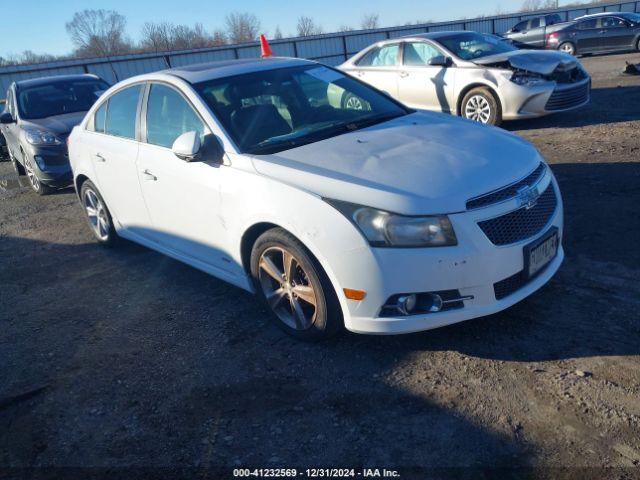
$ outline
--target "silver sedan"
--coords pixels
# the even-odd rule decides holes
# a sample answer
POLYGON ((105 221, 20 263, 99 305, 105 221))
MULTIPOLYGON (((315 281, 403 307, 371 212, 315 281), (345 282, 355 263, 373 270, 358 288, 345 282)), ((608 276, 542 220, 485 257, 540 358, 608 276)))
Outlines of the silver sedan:
MULTIPOLYGON (((437 32, 379 42, 358 53, 338 68, 370 84, 413 108, 440 111, 458 115, 483 123, 497 125, 503 120, 530 118, 581 107, 590 101, 590 78, 577 59, 564 53, 555 51, 519 50, 507 41, 497 36, 466 31, 453 32, 437 32)), ((357 98, 335 90, 330 96, 332 102, 355 109, 366 109, 367 105, 357 98)))

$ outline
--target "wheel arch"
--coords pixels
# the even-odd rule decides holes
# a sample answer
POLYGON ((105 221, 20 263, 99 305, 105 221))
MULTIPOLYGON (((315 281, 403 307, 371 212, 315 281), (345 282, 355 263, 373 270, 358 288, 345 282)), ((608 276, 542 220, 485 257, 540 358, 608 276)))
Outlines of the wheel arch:
POLYGON ((501 112, 503 111, 503 103, 501 98, 494 86, 487 83, 479 82, 473 82, 463 88, 460 92, 457 99, 456 112, 457 116, 461 116, 461 111, 462 103, 464 99, 468 92, 475 88, 486 88, 493 96, 496 101, 501 112))
POLYGON ((78 198, 80 195, 80 191, 82 187, 83 183, 90 179, 89 178, 89 177, 83 174, 78 174, 74 180, 74 184, 78 198))

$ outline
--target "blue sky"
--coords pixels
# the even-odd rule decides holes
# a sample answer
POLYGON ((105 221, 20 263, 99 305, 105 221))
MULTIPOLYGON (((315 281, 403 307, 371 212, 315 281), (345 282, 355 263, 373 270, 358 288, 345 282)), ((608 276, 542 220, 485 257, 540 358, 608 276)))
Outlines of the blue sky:
POLYGON ((142 25, 147 21, 167 21, 190 24, 200 22, 209 30, 223 26, 225 15, 233 11, 251 11, 261 19, 263 30, 271 34, 278 25, 285 36, 295 32, 297 19, 301 14, 313 17, 326 32, 334 31, 343 24, 358 27, 363 14, 371 12, 379 13, 381 26, 399 25, 420 20, 445 20, 518 10, 524 0, 321 0, 113 0, 106 1, 62 0, 47 2, 40 0, 2 1, 3 35, 0 44, 0 55, 18 54, 27 49, 39 53, 65 54, 73 49, 65 28, 65 22, 69 21, 75 12, 87 8, 100 8, 116 10, 128 18, 128 35, 136 41, 142 25))

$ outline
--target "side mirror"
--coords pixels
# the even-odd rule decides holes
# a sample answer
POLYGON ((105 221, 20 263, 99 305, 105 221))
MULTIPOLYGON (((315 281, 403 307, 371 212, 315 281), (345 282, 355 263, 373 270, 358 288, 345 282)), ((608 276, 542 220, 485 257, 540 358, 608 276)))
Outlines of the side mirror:
POLYGON ((433 57, 428 60, 428 65, 433 66, 439 66, 446 67, 450 65, 450 59, 447 57, 443 55, 439 55, 434 57, 433 57))
POLYGON ((198 132, 194 131, 190 131, 179 136, 173 143, 172 148, 173 153, 179 158, 187 162, 195 161, 201 148, 201 141, 198 132))
POLYGON ((10 124, 15 123, 15 120, 9 111, 5 111, 0 114, 0 124, 10 124))

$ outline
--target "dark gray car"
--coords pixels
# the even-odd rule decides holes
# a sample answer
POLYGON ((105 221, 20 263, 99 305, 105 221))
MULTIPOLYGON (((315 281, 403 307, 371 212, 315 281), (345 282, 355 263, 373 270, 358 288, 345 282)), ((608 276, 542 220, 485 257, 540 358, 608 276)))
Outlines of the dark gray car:
POLYGON ((9 157, 19 175, 27 175, 31 185, 38 194, 46 194, 52 189, 66 186, 71 183, 72 175, 68 157, 66 140, 73 127, 80 123, 84 116, 103 91, 110 87, 105 81, 94 75, 74 75, 41 78, 14 82, 7 92, 5 109, 0 116, 0 125, 1 133, 5 140, 9 157))
MULTIPOLYGON (((573 55, 632 50, 633 49, 640 50, 640 14, 628 12, 617 12, 615 13, 603 13, 584 16, 567 23, 556 24, 546 28, 542 45, 544 48, 560 50, 573 55)), ((504 36, 509 39, 534 46, 541 46, 539 37, 526 39, 518 36, 518 33, 508 33, 504 36)))
POLYGON ((535 48, 545 48, 546 44, 546 34, 556 30, 558 27, 550 28, 563 22, 559 14, 549 14, 543 16, 526 19, 518 23, 502 36, 510 40, 516 45, 524 45, 535 48))

